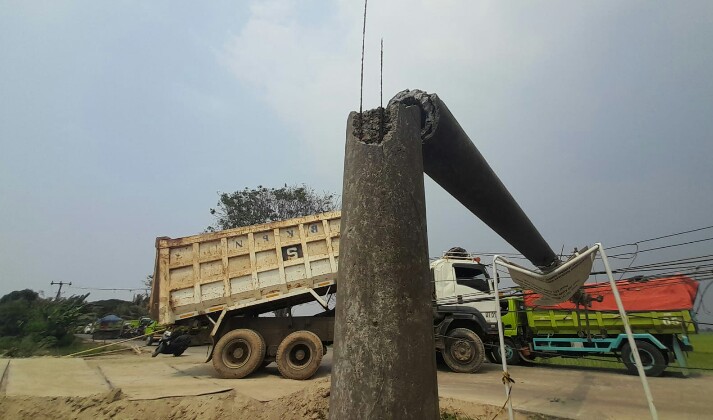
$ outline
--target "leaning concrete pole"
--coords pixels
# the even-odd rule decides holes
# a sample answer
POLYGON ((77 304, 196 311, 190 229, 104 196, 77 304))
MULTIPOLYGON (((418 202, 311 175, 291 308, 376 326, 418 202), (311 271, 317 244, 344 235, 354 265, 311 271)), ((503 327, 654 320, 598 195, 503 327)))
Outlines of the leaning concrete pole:
POLYGON ((390 101, 390 105, 398 103, 418 106, 421 110, 421 125, 422 131, 424 170, 430 177, 522 254, 536 266, 546 271, 555 267, 559 261, 555 254, 494 172, 442 100, 435 94, 431 94, 418 90, 406 90, 399 93, 390 101))
POLYGON ((343 186, 340 255, 338 278, 339 292, 337 296, 334 356, 329 417, 335 419, 435 419, 439 416, 428 253, 420 128, 421 113, 419 107, 395 104, 384 111, 382 124, 380 110, 365 111, 362 118, 354 112, 349 115, 347 126, 343 186))

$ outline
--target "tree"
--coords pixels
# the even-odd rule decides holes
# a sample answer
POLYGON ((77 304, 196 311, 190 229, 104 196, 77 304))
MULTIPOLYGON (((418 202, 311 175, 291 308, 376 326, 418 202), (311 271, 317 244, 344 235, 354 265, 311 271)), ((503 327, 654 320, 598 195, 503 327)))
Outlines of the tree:
POLYGON ((150 297, 153 290, 153 274, 148 274, 143 282, 145 287, 145 295, 144 293, 146 306, 148 307, 150 297))
MULTIPOLYGON (((267 188, 262 186, 252 189, 248 188, 230 193, 219 193, 220 198, 216 209, 211 208, 209 212, 217 218, 215 225, 207 228, 209 232, 259 224, 337 210, 341 207, 338 198, 335 194, 325 192, 319 193, 304 184, 288 186, 287 184, 280 188, 267 188)), ((272 312, 279 317, 290 316, 292 308, 284 308, 272 312)))
POLYGON ((211 208, 210 213, 216 217, 216 224, 207 228, 210 232, 264 223, 336 210, 340 208, 338 197, 331 193, 319 193, 304 184, 288 186, 286 183, 282 188, 269 188, 261 186, 252 189, 248 188, 230 193, 219 193, 220 198, 216 208, 211 208))
POLYGON ((20 300, 28 302, 32 302, 36 301, 39 297, 38 293, 29 289, 26 289, 18 291, 14 291, 0 298, 0 305, 7 302, 20 300))
POLYGON ((0 298, 0 337, 7 336, 20 336, 31 317, 33 304, 39 300, 38 293, 29 289, 25 289, 20 291, 14 291, 0 298))

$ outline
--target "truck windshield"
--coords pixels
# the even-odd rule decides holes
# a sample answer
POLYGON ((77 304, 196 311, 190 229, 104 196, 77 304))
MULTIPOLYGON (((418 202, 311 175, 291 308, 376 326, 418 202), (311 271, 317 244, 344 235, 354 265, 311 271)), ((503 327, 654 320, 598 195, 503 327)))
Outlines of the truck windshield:
POLYGON ((456 280, 457 284, 472 288, 485 293, 489 293, 490 289, 488 283, 487 278, 483 270, 475 267, 467 266, 454 266, 456 280))

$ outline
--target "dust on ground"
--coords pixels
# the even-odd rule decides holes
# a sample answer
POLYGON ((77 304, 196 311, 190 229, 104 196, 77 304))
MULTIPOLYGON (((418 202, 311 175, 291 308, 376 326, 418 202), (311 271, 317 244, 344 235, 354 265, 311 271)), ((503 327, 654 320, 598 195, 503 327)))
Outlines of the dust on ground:
MULTIPOLYGON (((329 406, 330 382, 327 377, 316 381, 306 388, 293 394, 268 402, 260 402, 234 391, 193 397, 176 397, 151 400, 130 400, 123 395, 120 389, 87 397, 0 397, 0 418, 15 419, 31 419, 36 420, 61 418, 65 419, 90 420, 109 418, 122 419, 153 419, 209 420, 230 418, 268 420, 327 419, 329 406)), ((501 407, 479 404, 447 398, 440 398, 442 418, 453 419, 479 419, 506 418, 507 412, 501 412, 501 407)), ((524 419, 532 417, 523 413, 517 413, 516 418, 524 419)))

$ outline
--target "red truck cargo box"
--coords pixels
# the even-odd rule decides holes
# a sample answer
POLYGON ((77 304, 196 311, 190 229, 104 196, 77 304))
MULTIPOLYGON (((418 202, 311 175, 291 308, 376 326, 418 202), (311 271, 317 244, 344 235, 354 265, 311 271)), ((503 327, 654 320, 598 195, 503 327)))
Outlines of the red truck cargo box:
MULTIPOLYGON (((677 275, 669 277, 642 280, 636 279, 617 281, 617 287, 622 299, 624 308, 627 312, 634 311, 689 310, 693 308, 699 284, 698 281, 684 275, 677 275)), ((585 291, 593 297, 602 296, 603 302, 593 301, 590 309, 596 311, 617 311, 618 309, 609 282, 604 283, 590 284, 584 284, 585 291)), ((534 303, 541 296, 525 291, 525 306, 534 308, 572 310, 576 309, 576 305, 570 301, 550 306, 539 306, 534 303)))

